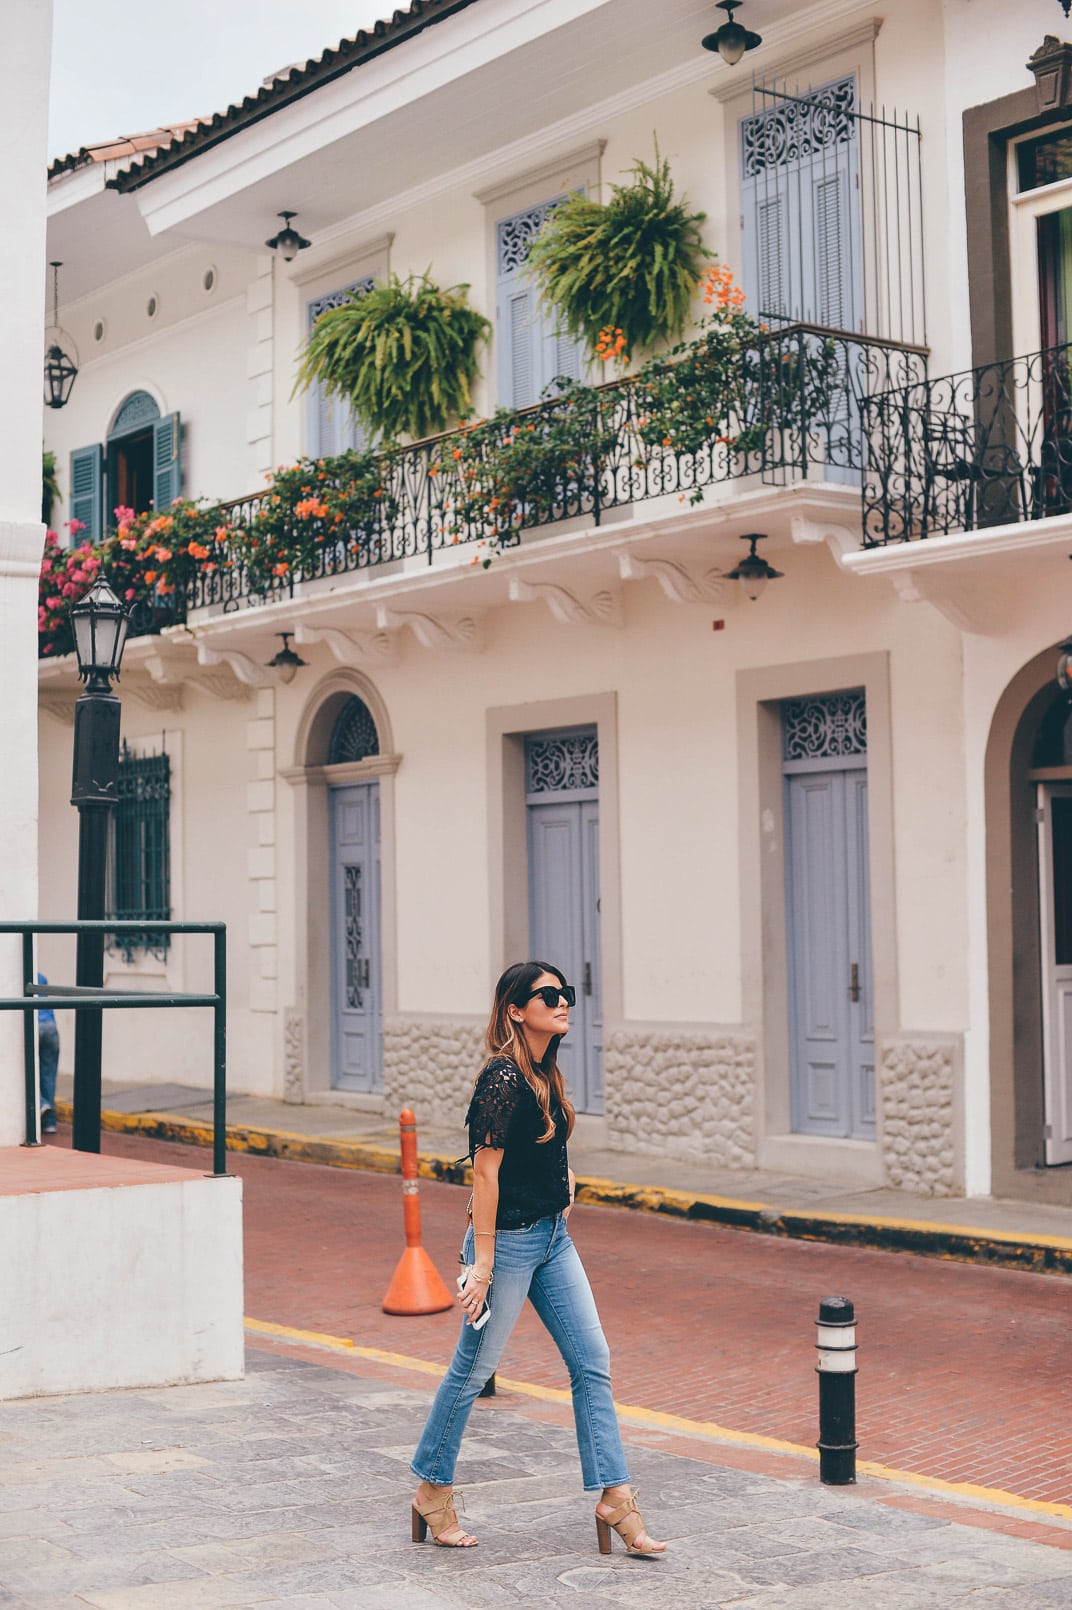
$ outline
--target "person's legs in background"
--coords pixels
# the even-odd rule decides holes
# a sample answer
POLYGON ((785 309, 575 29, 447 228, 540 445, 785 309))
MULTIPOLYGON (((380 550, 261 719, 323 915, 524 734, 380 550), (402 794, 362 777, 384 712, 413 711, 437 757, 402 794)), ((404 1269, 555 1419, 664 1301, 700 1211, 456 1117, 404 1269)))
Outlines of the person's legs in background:
POLYGON ((54 1134, 56 1130, 55 1096, 59 1051, 59 1037, 55 1022, 46 1022, 39 1025, 38 1041, 39 1045, 40 1097, 43 1134, 54 1134))

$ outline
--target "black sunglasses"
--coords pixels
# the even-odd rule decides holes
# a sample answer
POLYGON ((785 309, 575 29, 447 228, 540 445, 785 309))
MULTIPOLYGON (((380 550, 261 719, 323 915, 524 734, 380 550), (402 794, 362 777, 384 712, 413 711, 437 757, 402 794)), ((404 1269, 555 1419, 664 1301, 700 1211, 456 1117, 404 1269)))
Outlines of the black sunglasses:
POLYGON ((567 1007, 573 1008, 576 1003, 576 992, 574 987, 569 985, 560 986, 543 986, 533 990, 526 999, 526 1004, 537 996, 541 998, 546 1008, 552 1011, 558 1004, 560 999, 564 1000, 567 1007))

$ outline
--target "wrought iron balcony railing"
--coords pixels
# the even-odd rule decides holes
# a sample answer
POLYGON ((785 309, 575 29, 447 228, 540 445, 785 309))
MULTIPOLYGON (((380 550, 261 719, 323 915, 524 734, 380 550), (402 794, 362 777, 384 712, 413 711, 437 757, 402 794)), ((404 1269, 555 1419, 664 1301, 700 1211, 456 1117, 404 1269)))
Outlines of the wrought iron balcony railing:
POLYGON ((1070 379, 1070 346, 1061 346, 932 380, 921 380, 865 399, 862 414, 868 454, 863 484, 863 525, 865 546, 876 546, 1035 520, 1072 511, 1072 383, 1070 379))
MULTIPOLYGON (((861 410, 868 395, 923 379, 925 349, 796 323, 771 330, 727 372, 698 365, 695 348, 660 373, 668 383, 637 377, 571 392, 530 409, 385 453, 378 460, 378 487, 356 526, 310 540, 310 526, 294 519, 283 534, 294 559, 279 578, 219 548, 188 590, 186 609, 222 606, 225 611, 290 595, 297 583, 424 558, 457 544, 511 545, 524 531, 584 516, 598 524, 607 510, 669 495, 696 502, 709 486, 748 476, 781 485, 809 475, 859 485, 865 460, 861 410)), ((228 504, 221 511, 231 526, 254 532, 272 494, 270 490, 228 504)))

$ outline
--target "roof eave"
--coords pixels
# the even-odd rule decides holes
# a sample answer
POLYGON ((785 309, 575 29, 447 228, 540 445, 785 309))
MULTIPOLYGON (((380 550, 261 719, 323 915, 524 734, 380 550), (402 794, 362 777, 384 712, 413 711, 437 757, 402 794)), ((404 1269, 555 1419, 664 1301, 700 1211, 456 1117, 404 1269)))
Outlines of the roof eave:
POLYGON ((121 192, 133 192, 256 123, 299 100, 423 32, 427 28, 467 8, 477 0, 414 0, 408 13, 396 12, 390 22, 379 22, 371 32, 360 31, 353 41, 345 41, 304 68, 297 69, 224 113, 217 114, 173 144, 160 149, 108 179, 107 186, 121 192))

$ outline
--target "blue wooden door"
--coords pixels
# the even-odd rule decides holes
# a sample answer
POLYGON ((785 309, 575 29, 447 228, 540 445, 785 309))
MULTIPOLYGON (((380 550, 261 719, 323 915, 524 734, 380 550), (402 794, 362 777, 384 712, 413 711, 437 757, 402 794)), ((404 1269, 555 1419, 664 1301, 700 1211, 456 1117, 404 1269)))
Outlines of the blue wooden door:
POLYGON ((844 1138, 873 1138, 875 1131, 873 1002, 870 930, 866 769, 804 770, 787 777, 787 881, 792 1123, 794 1132, 844 1138))
POLYGON ((332 1087, 343 1090, 368 1092, 382 1090, 382 1003, 380 949, 380 842, 378 785, 375 781, 330 790, 332 862, 331 879, 331 945, 333 1052, 332 1087))
POLYGON ((598 751, 595 732, 588 732, 542 735, 526 743, 531 955, 559 967, 578 991, 569 1034, 560 1045, 559 1060, 572 1101, 580 1112, 603 1112, 601 963, 599 865, 598 751))

